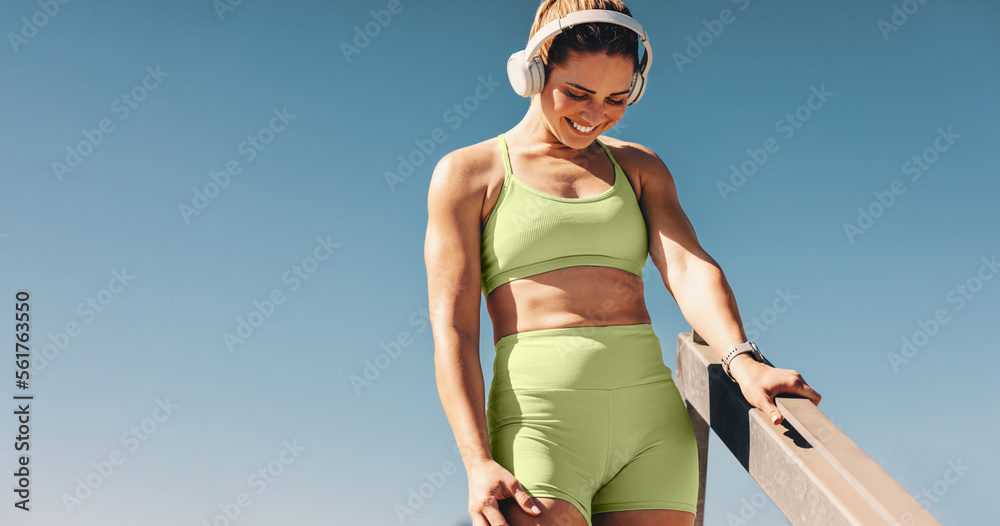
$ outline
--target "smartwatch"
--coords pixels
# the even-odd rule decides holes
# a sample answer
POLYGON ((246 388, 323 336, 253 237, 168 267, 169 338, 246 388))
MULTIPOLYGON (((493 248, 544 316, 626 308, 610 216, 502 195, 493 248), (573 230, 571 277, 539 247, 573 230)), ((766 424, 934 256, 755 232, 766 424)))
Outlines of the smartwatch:
POLYGON ((741 354, 749 353, 753 359, 761 363, 765 363, 764 359, 757 347, 753 342, 745 342, 733 346, 729 351, 722 359, 722 363, 723 369, 727 376, 735 382, 730 370, 730 364, 733 358, 741 354))

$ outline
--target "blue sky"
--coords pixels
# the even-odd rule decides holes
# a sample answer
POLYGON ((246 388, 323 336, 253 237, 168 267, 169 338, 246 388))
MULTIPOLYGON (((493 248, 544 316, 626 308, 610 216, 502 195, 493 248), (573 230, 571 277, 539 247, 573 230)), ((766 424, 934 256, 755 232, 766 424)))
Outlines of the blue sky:
MULTIPOLYGON (((0 290, 11 313, 17 290, 29 291, 32 320, 31 507, 29 514, 15 509, 7 492, 0 521, 25 525, 202 524, 237 515, 238 524, 399 524, 398 507, 414 505, 402 524, 458 526, 466 520, 467 483, 435 387, 422 250, 430 172, 444 153, 503 133, 519 121, 528 105, 506 85, 505 59, 526 42, 536 2, 241 2, 5 2, 1 92, 0 290), (440 482, 423 502, 407 500, 427 481, 440 482), (381 368, 368 385, 351 384, 377 361, 381 368)), ((912 495, 930 491, 926 506, 945 524, 996 523, 997 422, 988 416, 999 359, 993 350, 1000 307, 1000 287, 991 263, 1000 254, 997 157, 1000 74, 1000 4, 986 0, 794 2, 635 0, 628 5, 649 33, 655 55, 648 90, 611 134, 652 147, 666 162, 701 241, 727 272, 748 328, 772 363, 797 370, 825 397, 820 407, 912 495), (941 481, 954 463, 968 467, 954 483, 941 481), (767 311, 781 297, 794 298, 782 314, 767 311), (906 362, 898 361, 905 339, 915 343, 906 362)), ((735 461, 713 438, 705 523, 727 524, 751 501, 749 524, 784 523, 735 461)), ((690 330, 650 263, 646 299, 669 366, 675 362, 675 334, 690 330)), ((13 400, 8 398, 0 470, 15 471, 13 400)), ((489 320, 482 308, 482 364, 489 383, 493 353, 489 320)), ((2 393, 18 395, 7 360, 2 393)))

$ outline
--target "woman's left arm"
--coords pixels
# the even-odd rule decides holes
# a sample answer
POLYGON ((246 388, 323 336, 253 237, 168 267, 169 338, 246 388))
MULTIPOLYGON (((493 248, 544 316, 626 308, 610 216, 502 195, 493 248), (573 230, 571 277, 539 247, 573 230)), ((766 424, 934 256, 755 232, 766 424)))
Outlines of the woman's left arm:
MULTIPOLYGON (((747 341, 734 295, 720 267, 702 247, 689 220, 680 205, 673 179, 667 167, 653 151, 634 144, 630 149, 631 170, 638 174, 640 205, 647 225, 650 256, 663 277, 664 284, 677 303, 683 315, 693 328, 721 358, 734 345, 747 341)), ((774 396, 783 393, 802 395, 818 405, 821 396, 805 383, 801 375, 793 370, 773 368, 758 362, 745 353, 731 360, 730 370, 747 400, 765 413, 774 424, 781 424, 782 416, 774 403, 774 396)))

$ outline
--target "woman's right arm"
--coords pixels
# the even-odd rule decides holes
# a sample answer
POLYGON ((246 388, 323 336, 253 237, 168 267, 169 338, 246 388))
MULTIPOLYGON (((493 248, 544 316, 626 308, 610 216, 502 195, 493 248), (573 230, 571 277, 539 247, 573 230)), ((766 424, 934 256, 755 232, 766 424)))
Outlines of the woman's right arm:
POLYGON ((514 496, 525 511, 537 516, 532 510, 534 502, 509 472, 494 462, 490 453, 485 415, 485 390, 479 355, 479 323, 481 284, 480 255, 480 222, 488 182, 467 151, 451 152, 439 161, 431 178, 428 196, 428 222, 425 243, 425 261, 428 279, 429 310, 434 342, 434 358, 436 381, 442 405, 453 432, 469 478, 469 511, 476 526, 506 524, 497 505, 498 500, 514 496))

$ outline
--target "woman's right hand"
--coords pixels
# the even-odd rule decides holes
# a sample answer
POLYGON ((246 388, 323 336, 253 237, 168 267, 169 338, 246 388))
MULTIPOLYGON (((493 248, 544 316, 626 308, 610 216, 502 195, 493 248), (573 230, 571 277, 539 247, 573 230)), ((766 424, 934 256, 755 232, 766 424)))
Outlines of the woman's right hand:
POLYGON ((469 484, 469 512, 473 522, 473 526, 507 526, 508 524, 500 512, 498 501, 508 498, 513 497, 527 514, 538 516, 541 512, 530 495, 525 492, 518 481, 509 471, 492 459, 483 459, 467 467, 467 472, 469 484))

